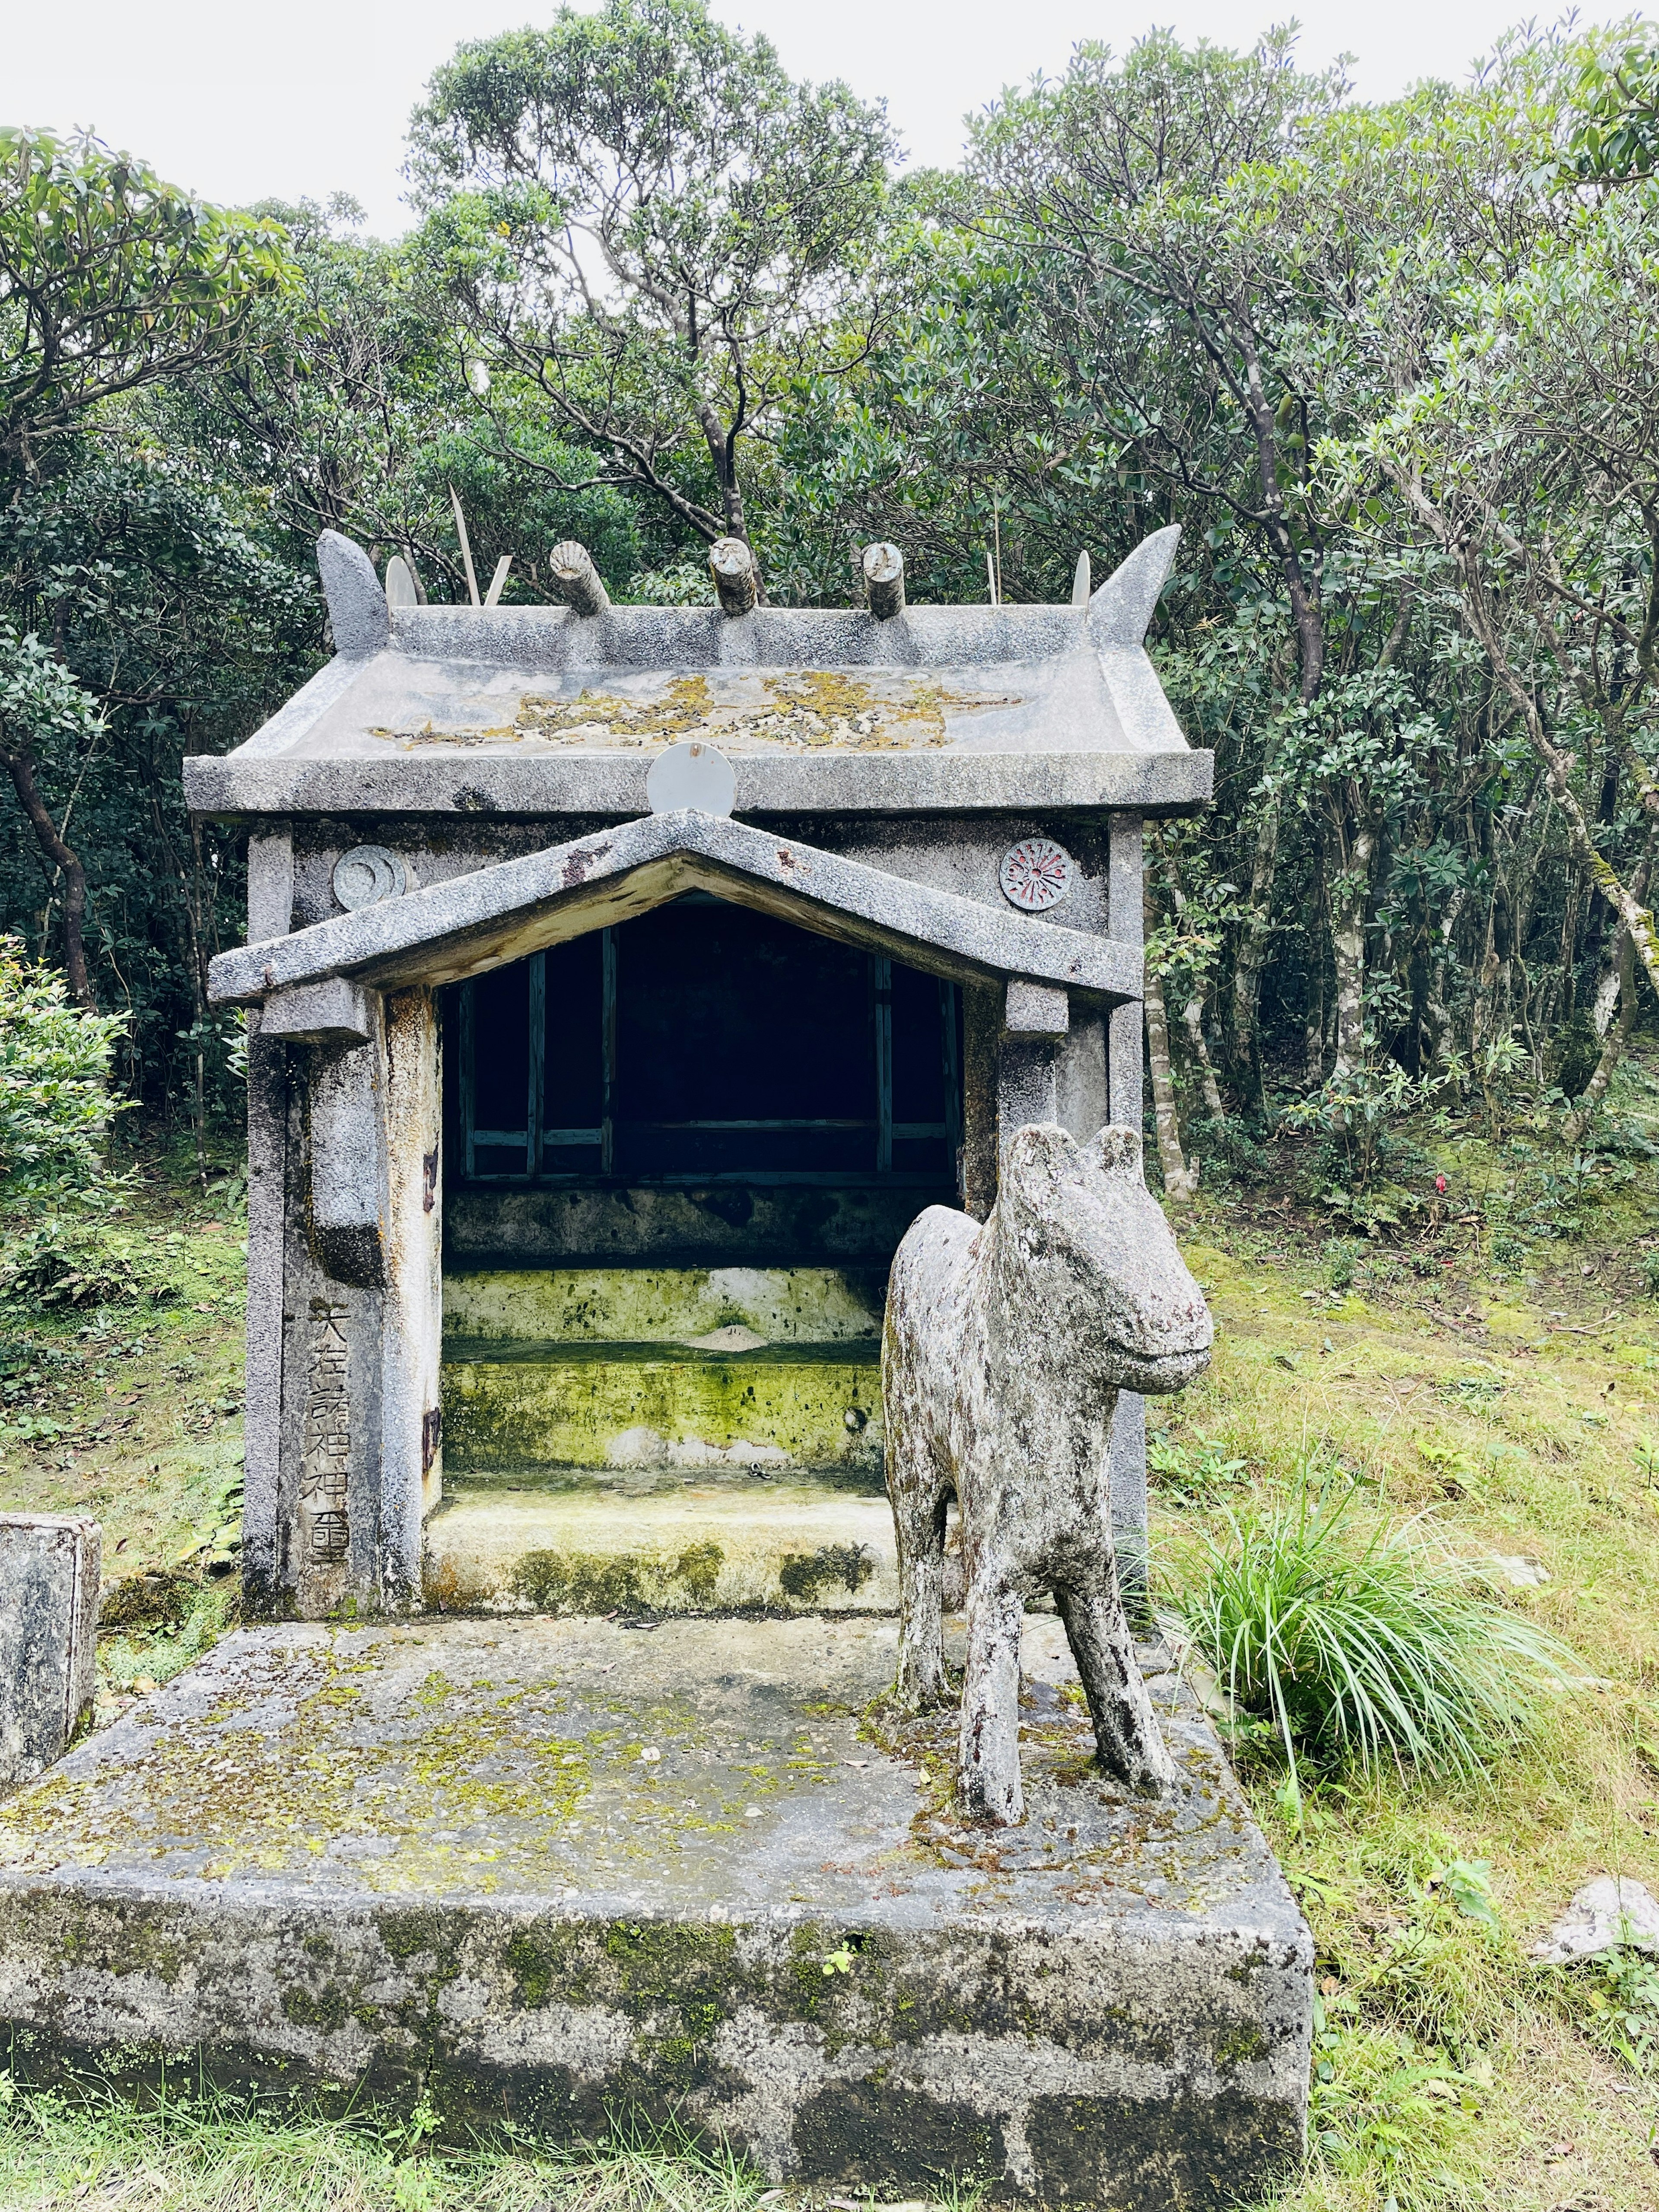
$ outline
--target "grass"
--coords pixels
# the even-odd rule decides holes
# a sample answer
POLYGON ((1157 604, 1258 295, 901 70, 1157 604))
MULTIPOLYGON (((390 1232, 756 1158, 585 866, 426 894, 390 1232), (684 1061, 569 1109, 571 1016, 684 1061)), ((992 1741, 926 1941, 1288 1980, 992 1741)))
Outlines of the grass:
MULTIPOLYGON (((1366 1765, 1304 1732, 1298 1808, 1272 1720, 1239 1741, 1241 1777, 1315 1932, 1320 1996, 1310 2162, 1279 2212, 1636 2212, 1659 2205, 1659 1975, 1640 1954, 1576 1970, 1536 1967, 1528 1953, 1575 1889, 1601 1873, 1659 1885, 1659 1049, 1649 1044, 1619 1079, 1611 1129, 1576 1156, 1525 1123, 1496 1141, 1474 1121, 1441 1118, 1414 1131, 1423 1164, 1398 1180, 1427 1194, 1443 1171, 1449 1191, 1387 1243, 1337 1236, 1291 1157, 1267 1150, 1267 1180, 1196 1204, 1183 1237, 1221 1325, 1211 1375, 1177 1399, 1152 1403, 1155 1546, 1165 1561, 1237 1551, 1234 1532, 1295 1523, 1305 1492, 1349 1501, 1335 1534, 1304 1546, 1314 1568, 1413 1524, 1416 1570, 1443 1558, 1530 1562, 1528 1582, 1457 1580, 1448 1595, 1497 1607, 1498 1622, 1567 1645, 1577 1687, 1542 1698, 1535 1727, 1505 1732, 1480 1762, 1415 1758, 1402 1730, 1366 1765)), ((12 1505, 99 1511, 110 1571, 155 1577, 102 1640, 100 1711, 182 1665, 218 1631, 230 1597, 227 1523, 240 1471, 240 1225, 225 1200, 170 1185, 161 1164, 130 1224, 161 1253, 167 1297, 86 1315, 0 1316, 0 1497, 12 1505)), ((714 2212, 758 2202, 759 2184, 718 2172, 672 2143, 550 2159, 532 2147, 459 2158, 434 2151, 416 2114, 356 2125, 206 2106, 145 2118, 115 2106, 81 2112, 16 2099, 0 2132, 0 2206, 317 2207, 655 2206, 714 2212)))
POLYGON ((1267 1724, 1283 1745, 1291 1804, 1297 1801, 1301 1759, 1372 1775, 1387 1762, 1430 1773, 1484 1774, 1496 1751, 1513 1751, 1544 1729, 1551 1698, 1571 1688, 1583 1670, 1562 1641, 1489 1597, 1492 1568, 1451 1550, 1420 1515, 1395 1526, 1360 1524, 1353 1507, 1359 1490, 1344 1476, 1303 1464, 1285 1496, 1224 1515, 1223 1525, 1166 1553, 1164 1567, 1170 1594, 1165 1624, 1204 1660, 1242 1717, 1267 1724))
POLYGON ((161 2112, 141 2114, 112 2100, 92 2106, 17 2094, 0 2120, 0 2205, 120 2207, 123 2212, 750 2212, 765 2186, 748 2168, 673 2131, 617 2138, 562 2155, 532 2146, 485 2154, 437 2151, 424 2142, 419 2110, 407 2121, 327 2122, 284 2112, 280 2106, 237 2107, 211 2099, 185 2100, 161 2112))

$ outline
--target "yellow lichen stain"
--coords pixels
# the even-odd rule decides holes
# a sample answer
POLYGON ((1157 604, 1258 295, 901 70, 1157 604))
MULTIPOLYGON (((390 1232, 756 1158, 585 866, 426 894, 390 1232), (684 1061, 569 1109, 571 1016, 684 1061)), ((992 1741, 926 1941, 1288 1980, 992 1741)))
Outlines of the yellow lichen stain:
POLYGON ((701 738, 715 744, 871 750, 938 746, 947 742, 946 712, 971 713, 1018 706, 1019 696, 952 692, 935 679, 897 673, 866 678, 842 671, 802 670, 758 678, 763 700, 717 699, 706 676, 671 678, 659 696, 647 698, 586 688, 574 700, 532 692, 523 695, 512 727, 459 731, 434 728, 429 718, 422 729, 377 727, 370 732, 409 749, 428 744, 478 745, 535 738, 566 745, 599 748, 633 747, 701 738))
POLYGON ((731 1742, 678 1692, 645 1695, 555 1680, 500 1682, 430 1671, 417 1680, 388 1678, 384 1663, 408 1638, 387 1636, 366 1651, 345 1632, 261 1667, 249 1689, 257 1703, 280 1698, 294 1717, 268 1731, 179 1717, 164 1722, 141 1750, 89 1776, 55 1778, 7 1804, 0 1827, 0 1864, 41 1869, 143 1858, 209 1881, 295 1870, 347 1852, 354 1881, 378 1893, 501 1887, 501 1862, 536 1883, 582 1879, 591 1864, 641 1863, 742 1830, 751 1802, 833 1779, 833 1765, 816 1761, 811 1738, 795 1732, 773 1747, 731 1742))

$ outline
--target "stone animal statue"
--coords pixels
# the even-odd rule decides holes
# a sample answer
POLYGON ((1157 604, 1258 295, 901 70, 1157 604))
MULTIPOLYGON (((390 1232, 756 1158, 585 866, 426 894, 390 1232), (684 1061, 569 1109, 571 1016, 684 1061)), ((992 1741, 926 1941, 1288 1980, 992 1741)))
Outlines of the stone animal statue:
POLYGON ((1115 1126, 1080 1144, 1055 1125, 1023 1127, 1005 1149, 998 1199, 984 1224, 944 1206, 926 1209, 901 1243, 891 1272, 882 1352, 887 1480, 896 1534, 901 1593, 898 1698, 912 1711, 949 1702, 941 1622, 947 1500, 957 1501, 966 1577, 967 1650, 957 1762, 958 1797, 967 1813, 1011 1826, 1024 1817, 1018 1735, 1022 1620, 1025 1599, 1051 1590, 1088 1698, 1101 1762, 1138 1791, 1161 1791, 1176 1776, 1136 1663, 1117 1581, 1109 1498, 1107 1447, 1119 1389, 1157 1394, 1177 1389, 1207 1365, 1213 1332, 1206 1304, 1142 1177, 1139 1134, 1115 1126))

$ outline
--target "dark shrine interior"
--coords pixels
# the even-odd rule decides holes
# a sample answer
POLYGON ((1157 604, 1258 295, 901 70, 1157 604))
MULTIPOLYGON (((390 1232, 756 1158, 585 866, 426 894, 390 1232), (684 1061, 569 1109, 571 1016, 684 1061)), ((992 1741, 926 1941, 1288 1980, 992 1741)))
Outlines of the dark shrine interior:
POLYGON ((450 1179, 462 1188, 723 1185, 914 1188, 919 1204, 952 1198, 962 1127, 961 1002, 957 986, 707 894, 695 891, 617 927, 592 933, 453 988, 445 997, 450 1179))

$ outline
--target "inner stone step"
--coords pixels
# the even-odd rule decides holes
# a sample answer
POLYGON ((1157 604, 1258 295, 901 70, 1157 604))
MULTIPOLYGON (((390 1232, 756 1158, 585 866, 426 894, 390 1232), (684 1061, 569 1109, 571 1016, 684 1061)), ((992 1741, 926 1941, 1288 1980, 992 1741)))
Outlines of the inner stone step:
POLYGON ((879 1388, 882 1281, 830 1269, 600 1270, 468 1273, 445 1278, 443 1504, 427 1526, 427 1589, 436 1605, 594 1613, 747 1608, 884 1610, 896 1603, 893 1536, 884 1492, 879 1388))
POLYGON ((879 1344, 874 1340, 757 1346, 734 1350, 657 1343, 495 1341, 447 1337, 443 1372, 446 1477, 588 1468, 659 1469, 838 1470, 881 1482, 879 1344))
POLYGON ((447 1481, 445 1502, 428 1523, 426 1577, 428 1601, 441 1607, 602 1614, 763 1608, 784 1612, 888 1611, 898 1604, 892 1520, 884 1493, 834 1481, 677 1479, 643 1487, 613 1469, 567 1469, 558 1487, 516 1486, 509 1480, 447 1481))

